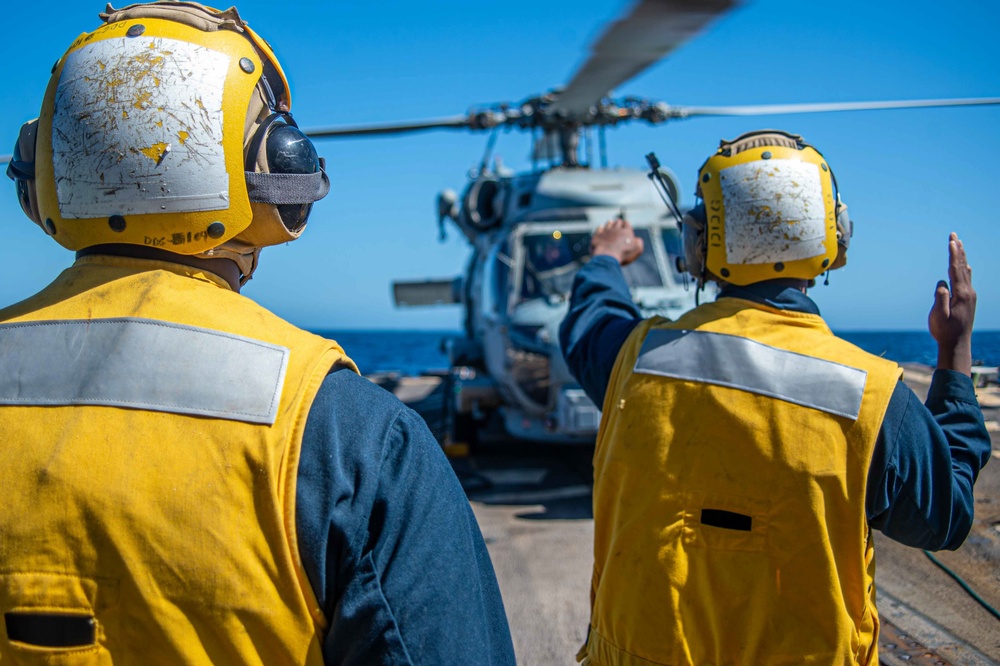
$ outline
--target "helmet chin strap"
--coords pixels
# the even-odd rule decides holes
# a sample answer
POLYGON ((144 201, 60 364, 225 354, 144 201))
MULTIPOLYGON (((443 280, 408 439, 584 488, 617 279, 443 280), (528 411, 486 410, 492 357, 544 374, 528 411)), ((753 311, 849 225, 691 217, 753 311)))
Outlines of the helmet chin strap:
POLYGON ((259 257, 262 248, 258 247, 235 249, 231 246, 242 244, 234 240, 200 254, 191 256, 204 260, 227 260, 235 264, 239 271, 238 286, 241 287, 249 281, 259 264, 259 257))

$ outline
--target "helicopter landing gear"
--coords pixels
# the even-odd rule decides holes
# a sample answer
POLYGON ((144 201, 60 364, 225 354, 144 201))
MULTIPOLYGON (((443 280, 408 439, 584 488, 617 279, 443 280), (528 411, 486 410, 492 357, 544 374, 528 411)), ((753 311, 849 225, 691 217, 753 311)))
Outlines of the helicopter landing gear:
POLYGON ((477 372, 476 368, 469 366, 456 366, 449 371, 444 383, 444 392, 442 404, 443 437, 440 441, 445 452, 450 457, 461 457, 469 454, 482 439, 489 439, 490 425, 495 423, 495 411, 502 403, 494 380, 484 373, 477 372))

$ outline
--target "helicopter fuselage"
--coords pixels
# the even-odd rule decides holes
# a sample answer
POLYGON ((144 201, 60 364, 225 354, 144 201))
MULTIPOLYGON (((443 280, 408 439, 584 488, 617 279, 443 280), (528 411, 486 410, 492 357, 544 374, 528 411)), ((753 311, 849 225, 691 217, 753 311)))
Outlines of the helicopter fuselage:
MULTIPOLYGON (((450 393, 455 419, 477 430, 500 424, 503 435, 522 439, 566 443, 584 443, 595 439, 601 410, 587 397, 566 368, 559 346, 558 329, 568 309, 574 274, 589 260, 590 234, 602 223, 620 215, 628 219, 646 246, 641 258, 623 269, 633 298, 644 316, 662 315, 673 319, 694 306, 694 293, 677 267, 681 249, 678 219, 667 210, 646 173, 628 169, 593 169, 581 167, 561 167, 517 175, 481 174, 468 185, 450 217, 472 244, 473 252, 455 295, 464 308, 464 334, 449 342, 453 387, 450 393)), ((666 174, 672 185, 677 182, 672 174, 666 174)))

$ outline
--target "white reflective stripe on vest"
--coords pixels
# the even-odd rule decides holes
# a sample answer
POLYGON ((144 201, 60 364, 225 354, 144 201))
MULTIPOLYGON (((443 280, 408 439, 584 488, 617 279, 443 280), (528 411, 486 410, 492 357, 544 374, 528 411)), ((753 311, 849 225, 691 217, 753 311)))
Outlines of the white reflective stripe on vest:
POLYGON ((211 417, 251 423, 274 424, 289 357, 289 349, 244 337, 206 329, 141 318, 115 318, 111 319, 48 321, 0 325, 0 405, 103 405, 211 417))
POLYGON ((867 376, 866 371, 837 363, 773 347, 738 336, 701 331, 658 329, 650 331, 644 341, 634 368, 635 373, 656 375, 729 387, 771 397, 854 420, 858 418, 867 376))

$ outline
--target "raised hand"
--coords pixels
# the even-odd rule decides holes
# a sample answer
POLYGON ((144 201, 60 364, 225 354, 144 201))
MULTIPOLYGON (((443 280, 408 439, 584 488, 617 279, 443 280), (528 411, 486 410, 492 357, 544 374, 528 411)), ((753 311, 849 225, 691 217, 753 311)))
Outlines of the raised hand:
POLYGON ((592 235, 590 248, 591 256, 605 255, 613 257, 623 266, 630 264, 644 252, 644 244, 642 239, 636 236, 632 227, 622 216, 602 224, 592 235))
POLYGON ((971 376, 971 340, 976 304, 976 293, 972 286, 971 272, 963 245, 955 233, 951 233, 949 240, 949 284, 942 280, 937 283, 934 303, 928 317, 928 329, 938 344, 938 369, 951 369, 971 376))

